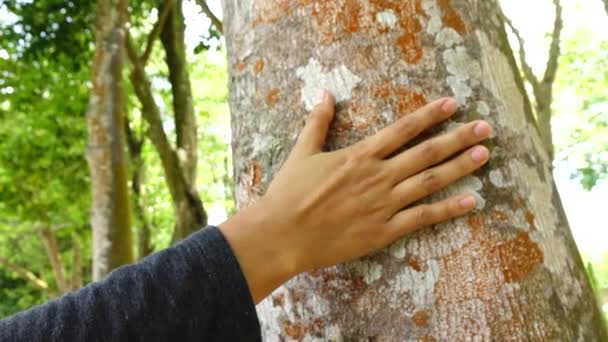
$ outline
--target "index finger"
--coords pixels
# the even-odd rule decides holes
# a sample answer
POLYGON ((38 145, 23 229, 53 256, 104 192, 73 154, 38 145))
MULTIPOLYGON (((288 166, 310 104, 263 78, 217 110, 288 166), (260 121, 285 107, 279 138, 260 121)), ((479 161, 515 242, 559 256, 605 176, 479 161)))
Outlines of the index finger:
POLYGON ((455 99, 451 98, 442 98, 424 106, 413 113, 404 117, 367 139, 362 141, 362 144, 366 145, 373 155, 382 159, 387 157, 426 130, 444 121, 456 113, 458 105, 455 99))

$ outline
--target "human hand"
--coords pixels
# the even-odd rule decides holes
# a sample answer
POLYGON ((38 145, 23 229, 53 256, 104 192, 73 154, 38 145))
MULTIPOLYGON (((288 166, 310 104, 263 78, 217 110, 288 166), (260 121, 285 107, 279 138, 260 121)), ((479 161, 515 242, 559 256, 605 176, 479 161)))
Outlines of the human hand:
POLYGON ((475 198, 469 194, 464 194, 435 203, 414 205, 415 203, 478 169, 488 161, 489 155, 487 148, 475 145, 490 137, 492 129, 486 122, 476 121, 462 126, 450 132, 423 142, 391 158, 397 150, 424 131, 452 116, 458 110, 454 99, 438 100, 399 120, 375 135, 346 148, 331 152, 321 151, 334 113, 334 100, 327 92, 322 92, 294 149, 264 195, 257 203, 243 211, 220 227, 235 251, 256 302, 260 300, 281 284, 298 273, 329 266, 361 257, 385 247, 401 237, 424 227, 466 214, 475 207, 475 198), (469 150, 450 160, 445 161, 468 147, 469 150))

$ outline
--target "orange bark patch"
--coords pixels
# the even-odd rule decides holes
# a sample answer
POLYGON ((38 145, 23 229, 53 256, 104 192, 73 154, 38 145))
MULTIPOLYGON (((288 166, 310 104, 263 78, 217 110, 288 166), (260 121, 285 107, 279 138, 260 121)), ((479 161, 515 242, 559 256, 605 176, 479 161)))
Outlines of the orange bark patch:
POLYGON ((278 294, 277 294, 272 297, 273 302, 273 306, 277 307, 278 306, 283 306, 285 302, 285 295, 282 293, 278 294))
POLYGON ((263 58, 259 58, 254 66, 254 72, 255 74, 259 74, 262 73, 265 67, 265 62, 263 58))
POLYGON ((530 239, 528 233, 522 233, 515 238, 504 243, 496 247, 495 250, 499 257, 505 281, 511 283, 517 282, 524 278, 528 275, 533 272, 537 265, 543 263, 544 259, 543 253, 539 246, 530 239))
POLYGON ((402 34, 395 43, 401 51, 406 62, 412 64, 418 63, 424 57, 420 40, 420 35, 422 28, 419 18, 425 15, 421 5, 421 0, 335 0, 331 1, 323 0, 256 0, 254 6, 255 18, 253 22, 254 26, 261 23, 271 23, 293 14, 299 9, 310 6, 312 15, 315 19, 316 29, 319 35, 321 43, 328 44, 348 37, 355 34, 364 34, 375 36, 382 34, 386 34, 390 32, 388 28, 376 20, 377 14, 387 10, 392 10, 398 18, 397 25, 402 34))
POLYGON ((246 69, 247 65, 247 63, 243 60, 236 63, 235 68, 236 71, 238 72, 242 72, 246 69))
POLYGON ((467 32, 466 25, 462 18, 457 11, 453 8, 451 4, 451 0, 439 0, 439 4, 441 11, 442 9, 443 15, 442 20, 444 25, 453 29, 460 34, 464 36, 467 32))
POLYGON ((471 240, 459 250, 440 259, 442 273, 434 289, 437 300, 452 303, 475 299, 490 301, 500 292, 507 283, 519 282, 534 272, 537 266, 543 262, 543 255, 539 246, 531 240, 527 233, 522 233, 510 240, 501 241, 501 236, 489 228, 493 219, 491 214, 487 217, 481 216, 473 216, 469 217, 472 235, 471 240))
POLYGON ((412 317, 412 321, 419 327, 427 327, 428 325, 428 320, 429 318, 427 312, 423 310, 416 312, 412 317))
POLYGON ((390 81, 373 87, 372 92, 372 96, 376 98, 381 99, 393 105, 396 110, 396 116, 400 118, 413 112, 423 106, 427 104, 426 98, 422 94, 412 91, 405 87, 390 81))
POLYGON ((253 173, 252 182, 252 186, 256 186, 260 185, 262 177, 262 168, 260 164, 256 161, 252 162, 252 175, 253 173))
POLYGON ((422 270, 422 268, 419 261, 417 259, 413 259, 413 258, 409 260, 408 264, 411 268, 417 272, 421 272, 422 270))
POLYGON ((282 329, 284 334, 298 341, 303 340, 308 333, 312 335, 316 332, 322 329, 323 324, 323 320, 317 318, 308 323, 300 323, 288 321, 284 321, 282 324, 282 329))
POLYGON ((269 107, 273 107, 279 102, 280 98, 280 90, 277 88, 272 88, 268 93, 266 97, 266 103, 269 107))
POLYGON ((537 228, 535 222, 535 215, 531 212, 528 209, 525 214, 527 223, 528 223, 530 229, 533 230, 537 230, 537 228))
POLYGON ((429 333, 429 334, 424 335, 420 340, 420 342, 436 342, 437 340, 433 335, 429 333))
POLYGON ((292 323, 291 321, 284 321, 283 324, 282 329, 285 334, 286 335, 296 340, 301 341, 305 337, 307 332, 307 328, 305 325, 296 323, 292 323))

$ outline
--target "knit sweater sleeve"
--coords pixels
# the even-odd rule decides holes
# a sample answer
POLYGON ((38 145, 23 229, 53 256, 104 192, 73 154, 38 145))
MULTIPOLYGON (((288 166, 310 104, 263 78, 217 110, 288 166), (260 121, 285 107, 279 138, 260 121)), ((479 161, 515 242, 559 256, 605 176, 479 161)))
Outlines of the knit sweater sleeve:
POLYGON ((209 227, 201 230, 177 245, 150 256, 135 264, 122 267, 112 272, 102 281, 90 284, 75 292, 0 321, 0 341, 211 341, 261 341, 260 330, 254 304, 245 279, 235 256, 220 230, 215 227, 209 227))

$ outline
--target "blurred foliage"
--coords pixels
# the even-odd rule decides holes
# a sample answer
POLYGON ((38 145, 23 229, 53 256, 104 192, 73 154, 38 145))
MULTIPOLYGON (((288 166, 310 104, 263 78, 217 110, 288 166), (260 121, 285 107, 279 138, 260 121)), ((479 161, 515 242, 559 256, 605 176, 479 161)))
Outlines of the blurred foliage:
POLYGON ((558 151, 558 159, 566 159, 570 165, 574 165, 577 171, 573 176, 581 181, 582 185, 588 190, 594 187, 600 179, 605 179, 608 175, 608 40, 602 39, 596 34, 587 30, 578 30, 564 38, 564 54, 561 59, 561 66, 555 89, 556 99, 554 106, 557 115, 566 123, 567 129, 557 131, 561 136, 559 140, 558 151))
MULTIPOLYGON (((91 236, 89 223, 90 203, 89 171, 86 159, 87 136, 86 115, 90 88, 91 62, 93 54, 96 1, 92 0, 1 0, 0 5, 0 256, 27 269, 55 289, 56 284, 46 251, 38 233, 41 227, 50 226, 57 234, 59 251, 69 277, 72 265, 72 240, 77 239, 82 247, 84 280, 90 282, 91 236)), ((217 50, 220 46, 217 31, 205 30, 190 53, 194 100, 199 117, 201 142, 200 146, 199 189, 206 208, 225 208, 230 212, 234 206, 229 190, 231 173, 229 157, 229 117, 227 105, 227 78, 224 52, 217 50)), ((159 158, 152 145, 146 141, 142 154, 145 166, 144 197, 146 218, 153 228, 152 239, 155 249, 167 247, 170 241, 175 219, 159 158)), ((49 297, 12 272, 0 266, 0 318, 46 301, 49 297)), ((167 131, 172 138, 171 97, 163 51, 158 41, 148 68, 161 107, 165 115, 167 131)), ((156 19, 156 9, 160 0, 131 1, 131 27, 135 40, 143 44, 156 19)), ((145 136, 146 126, 142 121, 138 103, 130 88, 125 69, 125 87, 129 120, 140 136, 145 136)))

